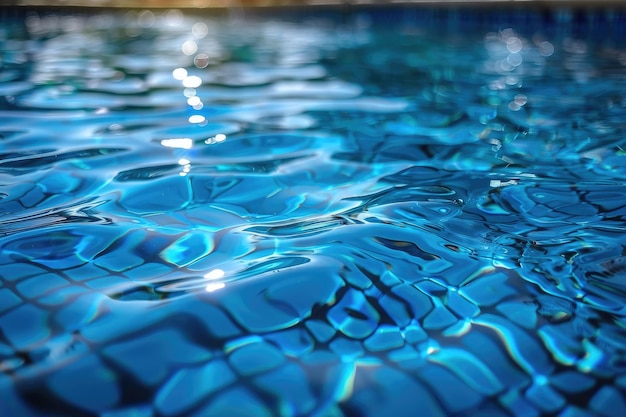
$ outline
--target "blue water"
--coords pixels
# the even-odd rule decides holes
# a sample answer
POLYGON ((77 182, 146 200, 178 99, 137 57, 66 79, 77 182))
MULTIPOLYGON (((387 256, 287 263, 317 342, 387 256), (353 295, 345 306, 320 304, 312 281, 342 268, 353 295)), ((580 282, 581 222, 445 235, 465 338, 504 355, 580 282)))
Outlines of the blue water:
POLYGON ((266 14, 234 9, 219 18, 191 11, 69 12, 4 12, 0 33, 0 416, 164 416, 626 416, 626 56, 623 14, 462 10, 456 14, 418 9, 266 14))

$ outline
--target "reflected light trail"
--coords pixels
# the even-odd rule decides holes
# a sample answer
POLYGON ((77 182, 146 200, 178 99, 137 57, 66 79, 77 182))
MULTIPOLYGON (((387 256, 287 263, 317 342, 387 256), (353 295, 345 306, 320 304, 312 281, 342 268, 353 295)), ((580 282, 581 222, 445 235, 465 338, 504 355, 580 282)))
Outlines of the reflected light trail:
POLYGON ((202 81, 200 77, 196 76, 187 76, 183 81, 183 85, 184 87, 195 88, 199 87, 202 83, 202 81))
POLYGON ((205 287, 205 291, 209 292, 213 292, 217 290, 221 289, 225 287, 225 284, 223 283, 211 283, 205 287))
POLYGON ((188 138, 172 138, 170 139, 165 139, 161 140, 161 145, 167 147, 185 149, 191 149, 193 145, 193 143, 192 139, 188 138))
POLYGON ((205 117, 201 115, 193 115, 188 118, 189 123, 193 123, 198 124, 206 121, 205 117))
POLYGON ((187 77, 188 73, 186 69, 182 68, 177 68, 172 71, 172 76, 177 80, 181 80, 181 81, 187 77))
POLYGON ((226 139, 227 138, 225 134, 217 134, 213 137, 209 138, 205 140, 205 144, 212 144, 224 142, 226 139))
POLYGON ((219 269, 214 269, 204 275, 205 280, 206 279, 210 279, 211 280, 223 278, 225 276, 225 272, 223 270, 219 269))
MULTIPOLYGON (((216 280, 225 277, 225 272, 218 268, 212 270, 203 276, 204 278, 210 280, 216 280)), ((213 282, 205 285, 205 291, 212 292, 221 289, 225 287, 225 283, 219 282, 213 282)))

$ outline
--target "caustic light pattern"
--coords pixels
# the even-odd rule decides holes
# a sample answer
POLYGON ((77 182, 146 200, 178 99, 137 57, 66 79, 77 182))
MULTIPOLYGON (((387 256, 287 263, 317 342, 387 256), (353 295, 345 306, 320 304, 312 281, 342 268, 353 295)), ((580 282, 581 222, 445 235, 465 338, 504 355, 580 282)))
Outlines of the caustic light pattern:
POLYGON ((560 33, 496 25, 462 33, 450 30, 433 35, 408 21, 390 30, 364 14, 338 25, 332 20, 288 22, 250 18, 245 24, 182 15, 179 11, 144 12, 115 16, 30 15, 20 24, 0 26, 0 411, 3 416, 503 416, 626 416, 626 190, 625 186, 626 49, 613 39, 560 33))

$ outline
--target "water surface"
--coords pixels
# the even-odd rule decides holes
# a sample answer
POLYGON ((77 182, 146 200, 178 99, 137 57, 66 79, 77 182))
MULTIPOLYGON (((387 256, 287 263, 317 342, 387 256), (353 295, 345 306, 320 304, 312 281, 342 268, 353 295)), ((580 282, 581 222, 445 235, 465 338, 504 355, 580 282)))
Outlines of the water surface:
POLYGON ((76 14, 29 13, 0 27, 0 413, 9 416, 457 416, 551 416, 626 415, 626 221, 626 58, 620 14, 595 13, 583 25, 574 14, 462 12, 442 20, 419 9, 401 13, 379 9, 369 12, 253 16, 239 9, 222 18, 177 11, 76 14))

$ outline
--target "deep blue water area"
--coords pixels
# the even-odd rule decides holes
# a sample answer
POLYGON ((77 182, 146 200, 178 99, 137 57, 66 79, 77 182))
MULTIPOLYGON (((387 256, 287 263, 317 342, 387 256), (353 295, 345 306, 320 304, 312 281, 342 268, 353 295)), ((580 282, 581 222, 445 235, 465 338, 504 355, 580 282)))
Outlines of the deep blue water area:
POLYGON ((254 12, 236 7, 217 17, 195 10, 67 11, 3 10, 0 28, 0 416, 202 417, 209 416, 554 416, 626 416, 626 21, 621 11, 451 10, 352 8, 254 12))

